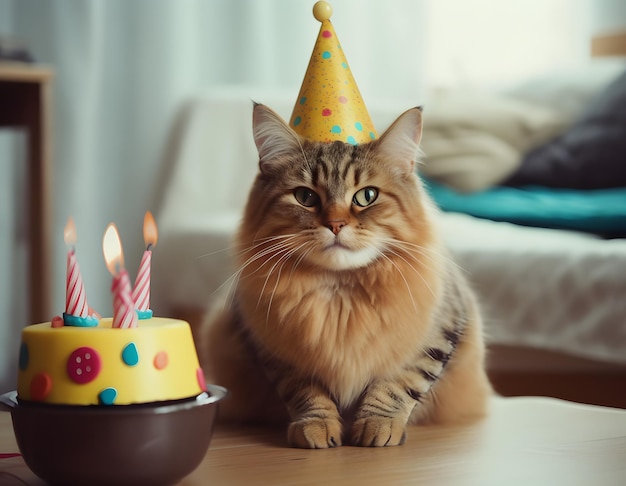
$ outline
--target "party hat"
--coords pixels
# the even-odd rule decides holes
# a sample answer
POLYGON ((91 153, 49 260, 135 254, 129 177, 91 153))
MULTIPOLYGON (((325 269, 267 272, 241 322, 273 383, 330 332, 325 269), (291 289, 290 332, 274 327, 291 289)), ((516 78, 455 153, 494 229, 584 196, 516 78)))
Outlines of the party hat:
POLYGON ((318 1, 313 8, 314 17, 322 23, 314 48, 289 124, 295 132, 312 141, 330 142, 336 140, 354 144, 365 143, 377 138, 376 132, 346 59, 330 19, 332 8, 326 1, 318 1))

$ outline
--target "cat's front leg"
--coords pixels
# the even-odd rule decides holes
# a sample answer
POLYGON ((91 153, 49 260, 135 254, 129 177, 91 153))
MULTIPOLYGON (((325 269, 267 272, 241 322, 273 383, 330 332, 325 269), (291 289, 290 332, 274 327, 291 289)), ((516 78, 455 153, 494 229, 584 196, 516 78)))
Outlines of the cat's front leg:
POLYGON ((393 379, 373 382, 366 390, 356 413, 351 432, 351 444, 363 446, 389 446, 402 444, 407 436, 405 430, 414 408, 418 405, 427 413, 426 402, 430 389, 440 378, 460 338, 458 331, 443 328, 440 338, 432 340, 433 347, 427 348, 419 353, 415 360, 393 379))
POLYGON ((288 430, 288 444, 293 447, 316 449, 337 447, 342 445, 342 425, 340 416, 335 403, 330 397, 327 391, 320 385, 308 381, 292 380, 283 378, 278 385, 279 394, 286 404, 291 420, 288 430))
POLYGON ((403 444, 406 438, 406 426, 412 411, 417 402, 406 390, 398 384, 393 382, 377 382, 369 386, 355 414, 351 430, 350 440, 353 445, 362 446, 378 447, 399 445, 403 444))

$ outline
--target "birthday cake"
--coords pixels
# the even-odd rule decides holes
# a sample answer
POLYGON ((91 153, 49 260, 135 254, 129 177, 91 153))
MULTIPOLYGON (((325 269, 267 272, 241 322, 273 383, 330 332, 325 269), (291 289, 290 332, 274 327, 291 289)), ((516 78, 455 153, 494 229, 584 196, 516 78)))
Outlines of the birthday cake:
POLYGON ((156 317, 139 321, 138 327, 124 329, 112 328, 112 318, 101 319, 96 327, 53 326, 50 322, 32 325, 23 329, 20 352, 17 390, 19 399, 43 403, 70 405, 124 405, 183 399, 197 396, 207 389, 198 360, 190 328, 186 321, 156 317))

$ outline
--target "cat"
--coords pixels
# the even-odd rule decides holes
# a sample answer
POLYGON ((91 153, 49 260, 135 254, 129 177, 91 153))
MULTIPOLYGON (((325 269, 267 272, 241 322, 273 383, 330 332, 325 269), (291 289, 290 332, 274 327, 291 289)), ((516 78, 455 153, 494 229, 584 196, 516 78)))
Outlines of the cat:
POLYGON ((271 109, 255 102, 253 110, 253 133, 259 156, 259 170, 249 196, 235 242, 238 267, 229 301, 224 306, 214 305, 203 323, 199 351, 208 380, 225 386, 230 392, 220 409, 222 420, 289 422, 286 439, 291 447, 326 448, 348 444, 362 446, 390 446, 404 443, 408 423, 456 423, 485 415, 491 388, 484 368, 485 352, 479 308, 461 270, 451 261, 437 232, 437 211, 415 172, 422 129, 422 108, 407 110, 376 140, 358 146, 340 142, 311 142, 299 136, 271 109))

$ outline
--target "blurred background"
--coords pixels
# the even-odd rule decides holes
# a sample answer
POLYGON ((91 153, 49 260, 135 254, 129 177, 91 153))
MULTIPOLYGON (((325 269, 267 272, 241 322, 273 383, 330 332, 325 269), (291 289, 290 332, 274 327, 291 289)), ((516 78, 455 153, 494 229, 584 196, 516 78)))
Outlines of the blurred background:
MULTIPOLYGON (((153 210, 158 220, 171 168, 179 152, 190 100, 211 89, 236 88, 251 99, 266 93, 280 93, 294 102, 320 25, 311 15, 313 0, 0 0, 0 37, 5 45, 26 49, 34 62, 51 68, 51 185, 50 214, 51 288, 49 318, 64 309, 66 251, 62 230, 69 216, 75 219, 78 234, 77 253, 90 305, 104 315, 111 315, 110 279, 102 257, 101 242, 106 225, 112 221, 118 224, 130 274, 133 279, 144 247, 141 231, 145 210, 153 210)), ((626 1, 614 0, 333 0, 332 20, 367 105, 382 104, 389 98, 405 108, 428 103, 434 93, 446 89, 501 89, 558 68, 573 69, 589 61, 592 36, 626 29, 626 1)), ((33 176, 25 168, 26 136, 20 128, 0 129, 0 323, 0 357, 17 352, 20 328, 29 323, 28 258, 27 246, 32 233, 26 217, 30 198, 26 182, 33 176)), ((16 359, 0 360, 0 392, 12 386, 16 359)), ((212 162, 228 170, 229 159, 212 162)), ((212 190, 209 179, 202 181, 208 191, 212 190)), ((157 245, 153 261, 160 257, 157 245)))

